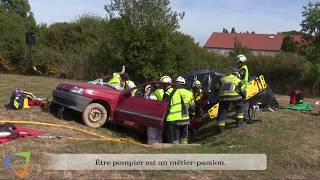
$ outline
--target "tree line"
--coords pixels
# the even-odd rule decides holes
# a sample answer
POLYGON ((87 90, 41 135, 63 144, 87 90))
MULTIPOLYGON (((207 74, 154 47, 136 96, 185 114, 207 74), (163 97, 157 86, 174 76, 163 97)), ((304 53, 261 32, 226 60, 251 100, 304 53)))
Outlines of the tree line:
POLYGON ((223 68, 223 58, 210 54, 197 43, 195 43, 192 37, 178 31, 179 24, 185 13, 173 11, 170 6, 170 0, 112 0, 104 6, 107 14, 105 18, 89 15, 82 15, 73 21, 66 23, 56 23, 49 26, 45 24, 36 24, 28 0, 16 0, 14 5, 8 0, 0 0, 0 19, 5 20, 0 22, 0 36, 0 64, 2 72, 24 73, 27 68, 28 52, 24 37, 26 31, 32 31, 36 33, 37 43, 32 50, 32 63, 37 69, 46 74, 56 74, 62 72, 70 78, 81 79, 93 79, 119 70, 125 64, 132 79, 139 82, 158 78, 164 75, 171 75, 197 69, 210 68, 219 69, 223 68))

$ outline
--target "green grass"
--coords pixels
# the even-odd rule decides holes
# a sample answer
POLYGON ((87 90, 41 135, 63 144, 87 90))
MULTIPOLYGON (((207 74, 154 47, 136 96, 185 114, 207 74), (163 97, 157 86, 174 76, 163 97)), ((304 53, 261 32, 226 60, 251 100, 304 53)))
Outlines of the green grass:
MULTIPOLYGON (((202 138, 198 143, 202 146, 179 146, 168 148, 149 148, 137 145, 122 143, 90 141, 53 140, 34 138, 29 137, 17 139, 5 144, 0 145, 2 156, 20 151, 30 151, 32 154, 31 165, 28 178, 35 179, 122 179, 147 179, 151 178, 162 179, 169 176, 173 178, 184 179, 320 179, 320 150, 319 146, 320 142, 320 117, 313 114, 296 111, 280 110, 273 113, 269 112, 267 113, 261 112, 257 113, 257 118, 261 121, 251 125, 247 125, 240 128, 233 128, 226 130, 224 134, 220 135, 215 135, 214 128, 214 122, 210 121, 202 128, 201 133, 202 138), (263 153, 267 154, 268 160, 268 169, 265 171, 46 171, 44 167, 46 162, 43 153, 192 153, 196 154, 207 153, 263 153)), ((81 124, 80 116, 74 112, 69 121, 59 120, 49 113, 38 108, 34 108, 20 111, 7 111, 3 106, 8 103, 12 90, 18 87, 31 92, 38 97, 51 97, 51 93, 54 87, 63 80, 58 79, 41 77, 29 77, 13 75, 1 75, 0 77, 0 100, 1 108, 0 119, 11 120, 28 120, 64 124, 77 127, 99 133, 117 137, 127 137, 134 140, 140 141, 138 132, 134 129, 117 127, 117 130, 106 128, 102 128, 95 130, 86 127, 81 124)), ((36 129, 45 130, 48 134, 67 135, 78 137, 86 137, 84 134, 62 129, 40 126, 26 126, 36 129)), ((4 166, 1 162, 0 167, 1 172, 0 179, 12 179, 13 177, 4 166)), ((289 98, 284 96, 279 96, 280 102, 285 103, 289 98)), ((313 113, 319 110, 317 108, 313 113)))

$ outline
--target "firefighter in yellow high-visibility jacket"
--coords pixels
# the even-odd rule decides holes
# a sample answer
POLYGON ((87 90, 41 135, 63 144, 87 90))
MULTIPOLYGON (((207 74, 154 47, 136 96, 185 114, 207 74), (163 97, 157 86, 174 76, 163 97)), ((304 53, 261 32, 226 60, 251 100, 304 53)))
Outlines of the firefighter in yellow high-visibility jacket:
MULTIPOLYGON (((173 143, 178 144, 176 143, 186 144, 188 143, 187 139, 188 135, 188 125, 190 124, 189 113, 189 104, 192 103, 193 96, 191 91, 189 91, 183 88, 184 87, 170 87, 166 90, 164 95, 164 99, 169 101, 169 112, 165 120, 165 133, 164 131, 166 141, 169 143, 173 143)), ((185 84, 185 79, 182 77, 178 77, 176 81, 174 82, 178 85, 185 84)))
POLYGON ((195 104, 195 114, 197 118, 202 118, 203 114, 203 108, 202 110, 203 105, 204 93, 201 86, 201 82, 199 80, 195 80, 192 86, 192 90, 195 104))
POLYGON ((236 109, 236 122, 238 127, 242 125, 244 120, 243 107, 243 101, 245 98, 245 93, 246 95, 245 88, 241 82, 239 73, 237 72, 232 73, 234 74, 230 74, 221 78, 219 83, 220 87, 219 94, 219 100, 218 121, 218 128, 220 133, 224 132, 226 116, 230 104, 234 105, 236 109))
MULTIPOLYGON (((237 71, 240 75, 240 79, 243 86, 243 88, 245 88, 246 90, 249 80, 249 71, 247 65, 247 59, 245 55, 244 55, 241 54, 236 57, 237 67, 237 71)), ((244 119, 246 123, 251 124, 252 122, 249 116, 249 102, 244 100, 244 119)))

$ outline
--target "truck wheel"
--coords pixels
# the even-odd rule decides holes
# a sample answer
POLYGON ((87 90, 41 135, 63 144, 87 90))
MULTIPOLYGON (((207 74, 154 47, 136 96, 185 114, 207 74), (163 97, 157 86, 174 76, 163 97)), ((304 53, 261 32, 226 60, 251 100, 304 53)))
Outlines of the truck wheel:
POLYGON ((82 114, 82 117, 84 124, 90 127, 94 128, 98 128, 104 125, 107 119, 108 115, 108 113, 105 107, 102 105, 98 103, 92 103, 87 106, 82 114))

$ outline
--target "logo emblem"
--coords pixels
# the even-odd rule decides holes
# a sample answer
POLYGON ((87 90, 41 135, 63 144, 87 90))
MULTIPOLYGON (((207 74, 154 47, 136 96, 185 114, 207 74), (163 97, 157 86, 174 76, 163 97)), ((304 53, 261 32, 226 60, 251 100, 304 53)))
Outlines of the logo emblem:
POLYGON ((21 178, 25 177, 28 171, 29 170, 31 153, 29 152, 21 152, 11 155, 9 155, 5 156, 3 160, 5 165, 9 170, 12 174, 14 174, 19 177, 21 178), (24 164, 22 170, 17 170, 11 165, 11 161, 17 159, 19 157, 25 158, 24 159, 24 164))

